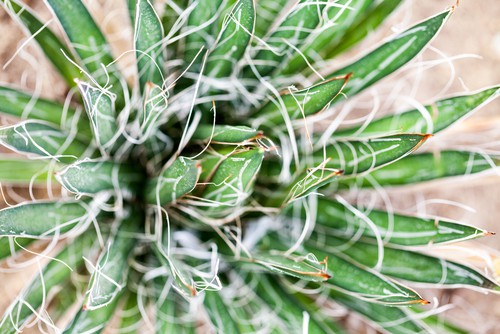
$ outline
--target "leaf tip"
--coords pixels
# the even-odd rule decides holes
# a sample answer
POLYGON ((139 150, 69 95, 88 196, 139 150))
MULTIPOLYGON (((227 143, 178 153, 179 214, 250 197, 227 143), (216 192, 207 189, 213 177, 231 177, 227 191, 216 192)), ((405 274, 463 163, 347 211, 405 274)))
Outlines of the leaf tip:
POLYGON ((486 236, 492 236, 496 235, 496 232, 488 231, 483 232, 483 235, 486 236))

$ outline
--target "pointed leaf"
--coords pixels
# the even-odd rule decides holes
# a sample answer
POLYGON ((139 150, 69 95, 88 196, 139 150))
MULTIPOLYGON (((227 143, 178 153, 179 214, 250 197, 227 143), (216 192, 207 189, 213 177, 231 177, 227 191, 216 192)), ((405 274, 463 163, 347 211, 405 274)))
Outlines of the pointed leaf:
POLYGON ((416 109, 392 115, 387 116, 371 121, 365 126, 342 129, 334 133, 334 137, 345 137, 352 136, 356 137, 365 136, 374 136, 390 132, 421 133, 436 133, 445 129, 449 126, 500 95, 500 87, 496 86, 475 93, 458 96, 440 100, 430 105, 425 106, 426 114, 421 110, 416 109))
POLYGON ((116 191, 126 198, 137 197, 140 184, 143 180, 143 176, 134 166, 130 165, 115 163, 110 161, 96 160, 90 161, 80 161, 68 166, 57 174, 57 180, 69 191, 79 195, 91 195, 103 191, 116 191))
POLYGON ((324 109, 337 97, 348 81, 350 75, 346 75, 340 77, 332 78, 328 80, 301 90, 295 90, 291 88, 277 99, 273 99, 265 104, 261 109, 256 112, 253 116, 252 126, 256 128, 262 125, 271 128, 276 125, 281 125, 285 123, 283 119, 286 113, 291 120, 299 120, 308 116, 316 113, 324 109))
POLYGON ((217 333, 240 333, 237 323, 236 319, 232 316, 223 300, 217 291, 206 291, 204 298, 204 306, 209 316, 212 326, 217 333))
POLYGON ((41 121, 25 121, 12 126, 0 128, 0 144, 17 152, 27 153, 29 155, 35 155, 52 158, 65 163, 74 161, 76 158, 84 156, 87 150, 87 146, 63 132, 41 121))
POLYGON ((167 109, 168 106, 167 95, 161 87, 147 81, 144 96, 144 106, 142 116, 140 120, 141 133, 147 138, 151 138, 153 133, 157 131, 161 125, 165 124, 168 120, 170 115, 167 109))
POLYGON ((487 232, 477 228, 442 219, 426 218, 422 218, 386 212, 378 210, 364 210, 354 207, 348 208, 338 202, 324 198, 318 198, 317 223, 333 229, 348 236, 354 236, 354 234, 360 233, 364 236, 373 237, 378 233, 384 241, 390 244, 405 246, 415 246, 465 240, 484 236, 487 232), (375 225, 378 232, 373 231, 365 221, 367 219, 375 225))
POLYGON ((162 42, 163 36, 163 28, 159 18, 149 0, 137 0, 135 17, 135 26, 134 37, 139 77, 139 86, 141 91, 143 91, 147 82, 151 82, 159 86, 163 86, 162 68, 164 63, 162 42))
POLYGON ((151 204, 155 204, 159 201, 160 205, 165 205, 174 202, 179 198, 186 194, 190 193, 195 187, 198 181, 200 170, 200 166, 198 162, 183 157, 179 157, 167 168, 162 173, 159 177, 150 179, 147 182, 145 193, 147 202, 151 204))
POLYGON ((130 213, 130 216, 125 218, 116 228, 110 237, 107 243, 106 248, 101 254, 94 271, 90 279, 83 308, 85 310, 90 310, 105 309, 115 302, 125 286, 129 269, 128 260, 137 241, 134 235, 140 231, 142 222, 137 214, 130 213))
POLYGON ((48 59, 60 73, 70 87, 76 86, 74 79, 83 77, 77 67, 68 60, 69 59, 74 61, 74 57, 63 42, 45 25, 41 21, 29 7, 17 0, 1 0, 0 3, 4 5, 12 16, 18 18, 23 24, 28 31, 30 36, 34 38, 48 59))
POLYGON ((197 140, 202 140, 206 142, 211 141, 209 142, 213 143, 238 144, 243 143, 256 137, 259 135, 259 131, 249 127, 245 126, 219 125, 214 126, 201 124, 197 128, 195 132, 192 137, 192 139, 197 140))
POLYGON ((205 71, 206 75, 210 77, 217 78, 226 77, 230 75, 237 62, 241 58, 245 51, 249 42, 254 29, 254 0, 238 0, 234 6, 231 12, 225 19, 220 34, 217 39, 216 45, 211 51, 207 59, 205 71))
POLYGON ((383 186, 395 186, 428 181, 456 176, 467 175, 484 171, 500 165, 500 157, 491 157, 485 154, 462 151, 442 151, 435 153, 424 153, 412 155, 404 158, 392 164, 371 172, 368 177, 362 177, 355 180, 344 180, 342 185, 345 186, 354 184, 361 187, 373 187, 375 184, 383 186))
POLYGON ((162 246, 156 245, 153 249, 155 251, 156 257, 164 268, 168 270, 169 274, 173 281, 172 286, 175 290, 185 298, 189 298, 197 295, 198 293, 196 285, 193 278, 185 267, 185 264, 178 260, 173 257, 175 256, 169 256, 163 251, 162 246))
POLYGON ((336 76, 353 72, 353 76, 343 92, 351 97, 400 68, 416 56, 429 42, 437 33, 451 14, 452 10, 450 9, 412 27, 394 37, 377 48, 353 63, 334 72, 329 76, 336 76))
POLYGON ((87 209, 81 202, 29 202, 0 210, 0 236, 17 236, 39 238, 48 237, 56 233, 64 233, 70 230, 78 224, 88 217, 87 209))

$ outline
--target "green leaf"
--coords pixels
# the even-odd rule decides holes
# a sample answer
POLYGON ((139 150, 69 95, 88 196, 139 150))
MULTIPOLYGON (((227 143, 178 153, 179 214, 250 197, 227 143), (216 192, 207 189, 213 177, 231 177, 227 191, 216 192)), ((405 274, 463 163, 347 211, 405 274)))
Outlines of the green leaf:
POLYGON ((375 120, 371 120, 369 124, 340 130, 334 133, 334 137, 347 137, 374 136, 390 132, 409 133, 436 133, 443 130, 472 112, 500 95, 500 87, 496 86, 475 93, 452 97, 438 101, 430 105, 424 106, 425 112, 421 109, 416 109, 396 114, 383 117, 375 120))
POLYGON ((126 297, 125 302, 121 311, 119 334, 138 334, 142 321, 142 315, 138 306, 138 297, 136 293, 131 292, 130 291, 126 297))
MULTIPOLYGON (((422 254, 416 252, 393 248, 385 246, 383 252, 383 258, 381 263, 380 272, 385 275, 408 281, 433 284, 439 285, 441 287, 471 286, 500 291, 500 286, 496 283, 479 272, 465 265, 450 261, 422 254)), ((329 235, 326 241, 318 243, 318 246, 333 251, 338 251, 352 259, 358 263, 371 268, 375 268, 378 263, 378 258, 379 254, 378 247, 374 242, 369 243, 360 241, 352 242, 348 239, 337 238, 329 235)))
POLYGON ((21 204, 0 210, 0 236, 15 236, 39 238, 43 238, 51 236, 57 233, 65 233, 83 221, 88 217, 87 207, 79 202, 30 202, 21 204))
POLYGON ((402 0, 386 0, 382 1, 371 1, 370 7, 359 13, 354 22, 349 27, 342 37, 334 44, 329 47, 330 51, 326 56, 326 58, 330 59, 343 52, 349 49, 362 40, 384 22, 390 14, 394 12, 397 7, 404 1, 402 0))
POLYGON ((210 52, 206 64, 205 72, 207 76, 215 78, 228 77, 232 72, 236 63, 240 60, 246 49, 254 30, 254 20, 255 12, 253 0, 238 0, 229 14, 224 20, 220 35, 218 37, 214 47, 210 52))
POLYGON ((25 121, 15 125, 6 127, 0 128, 0 144, 16 152, 23 153, 30 155, 36 155, 44 157, 48 157, 64 163, 72 162, 79 157, 83 157, 88 149, 86 145, 73 138, 67 134, 41 121, 25 121))
POLYGON ((117 300, 126 284, 129 267, 128 260, 137 241, 135 234, 139 233, 142 227, 142 222, 137 214, 131 213, 122 222, 114 227, 115 229, 109 239, 105 249, 100 255, 89 282, 83 309, 91 311, 99 309, 105 309, 117 300))
POLYGON ((354 180, 348 180, 342 181, 342 186, 346 186, 354 184, 359 187, 372 187, 376 185, 383 186, 395 186, 415 183, 456 176, 467 175, 484 171, 500 165, 500 158, 496 157, 491 157, 485 154, 462 151, 442 151, 435 153, 424 153, 412 155, 395 162, 378 170, 373 171, 365 177, 358 178, 354 180))
POLYGON ((163 246, 157 244, 153 249, 155 253, 157 258, 163 267, 164 267, 168 270, 169 274, 173 281, 172 286, 175 290, 185 298, 189 298, 197 295, 198 293, 195 281, 186 268, 186 265, 172 256, 170 256, 163 250, 163 246))
POLYGON ((319 165, 323 163, 325 168, 331 168, 341 170, 347 175, 360 174, 385 165, 391 164, 415 151, 429 136, 417 134, 404 134, 398 135, 367 139, 363 139, 348 141, 337 141, 333 140, 325 149, 314 152, 313 156, 315 165, 319 165))
POLYGON ((279 16, 281 11, 286 7, 288 0, 258 0, 258 6, 256 6, 256 14, 255 35, 261 38, 267 33, 269 29, 273 24, 279 16))
MULTIPOLYGON (((222 0, 199 0, 189 15, 186 31, 193 31, 185 36, 185 48, 184 59, 187 63, 191 62, 202 48, 206 49, 210 47, 211 40, 212 38, 218 12, 219 12, 222 0)), ((199 55, 195 63, 201 63, 203 57, 199 55)))
POLYGON ((28 185, 32 184, 37 185, 42 185, 47 183, 47 181, 51 179, 53 170, 57 169, 58 165, 50 166, 47 161, 39 160, 32 160, 22 159, 15 156, 14 155, 0 154, 0 183, 4 184, 19 185, 28 185))
POLYGON ((105 152, 109 153, 117 146, 116 143, 120 135, 118 131, 118 127, 116 117, 115 105, 115 100, 114 96, 110 95, 105 91, 90 85, 84 82, 79 82, 78 86, 82 94, 86 111, 91 123, 93 133, 99 147, 105 152))
POLYGON ((120 102, 122 97, 120 93, 122 88, 116 76, 117 72, 116 68, 112 65, 113 59, 111 53, 111 49, 102 33, 94 21, 81 0, 68 1, 64 0, 47 0, 47 2, 57 17, 64 31, 70 42, 72 47, 81 59, 85 67, 89 70, 91 75, 101 86, 112 85, 113 92, 118 93, 120 102))
MULTIPOLYGON (((74 118, 80 116, 75 109, 49 100, 34 97, 20 90, 13 88, 4 86, 0 86, 0 113, 11 115, 23 119, 42 120, 60 126, 63 130, 72 131, 75 129, 74 118)), ((90 141, 92 134, 88 121, 85 119, 82 121, 78 121, 76 125, 78 130, 77 137, 90 141)))
POLYGON ((50 291, 68 279, 72 271, 80 266, 83 262, 83 254, 88 251, 95 239, 94 233, 84 233, 67 244, 63 250, 56 255, 54 259, 47 264, 41 273, 37 273, 35 278, 31 282, 27 284, 16 300, 7 309, 0 324, 0 332, 3 334, 14 334, 19 332, 15 328, 22 328, 24 323, 28 320, 33 313, 31 309, 38 310, 44 301, 46 306, 48 303, 47 297, 51 296, 50 291))
POLYGON ((229 311, 229 307, 225 303, 222 298, 217 291, 206 291, 205 294, 203 303, 206 310, 209 316, 213 329, 218 333, 240 333, 236 320, 229 311))
POLYGON ((450 9, 412 27, 394 37, 377 48, 353 63, 332 73, 329 77, 336 76, 353 72, 353 76, 344 90, 345 95, 352 96, 360 92, 400 68, 416 56, 430 41, 438 32, 452 12, 450 9))
POLYGON ((376 233, 379 234, 384 241, 390 244, 405 246, 414 246, 466 240, 479 237, 488 234, 484 230, 450 221, 436 218, 422 218, 386 212, 378 210, 365 210, 351 206, 347 207, 335 201, 324 198, 318 198, 318 209, 316 213, 316 223, 332 229, 349 237, 359 233, 364 236, 371 237, 375 237, 376 233), (373 223, 376 227, 376 232, 370 227, 367 221, 373 223))
MULTIPOLYGON (((189 311, 183 309, 180 304, 183 303, 187 304, 184 299, 177 298, 176 294, 169 291, 168 295, 162 300, 159 297, 156 303, 156 333, 168 333, 191 334, 196 334, 196 325, 195 321, 191 321, 193 317, 189 313, 189 311)), ((159 276, 155 281, 158 286, 158 292, 155 296, 161 296, 164 286, 168 284, 166 280, 159 276)))
POLYGON ((74 61, 74 57, 63 42, 46 26, 40 20, 31 9, 21 2, 17 0, 2 0, 0 1, 12 16, 19 19, 29 32, 29 36, 34 38, 48 59, 54 66, 62 76, 70 87, 76 86, 74 79, 83 77, 79 70, 70 60, 74 61))
POLYGON ((376 303, 372 303, 337 291, 331 290, 330 295, 336 302, 362 315, 380 328, 383 329, 389 333, 397 334, 420 333, 428 333, 428 328, 423 325, 423 323, 409 316, 405 308, 399 307, 390 307, 376 303))
POLYGON ((13 255, 23 248, 29 246, 35 239, 27 238, 9 237, 3 236, 5 237, 0 237, 0 261, 13 255))
POLYGON ((253 255, 251 259, 246 259, 251 263, 255 263, 265 268, 269 271, 281 275, 286 275, 298 278, 302 280, 314 282, 322 282, 328 280, 332 275, 328 273, 325 261, 318 261, 315 257, 310 255, 306 256, 301 256, 280 254, 276 252, 271 252, 269 253, 260 253, 253 255))
POLYGON ((159 203, 161 205, 165 205, 174 202, 179 198, 186 194, 190 193, 195 187, 198 181, 200 170, 200 166, 198 162, 184 157, 178 157, 174 162, 163 171, 159 177, 149 179, 146 185, 145 196, 148 203, 153 204, 159 203))
POLYGON ((292 120, 299 120, 313 114, 319 112, 327 107, 340 93, 345 86, 350 76, 349 75, 339 77, 330 79, 320 83, 301 90, 297 90, 290 88, 277 99, 273 98, 268 102, 253 115, 252 126, 256 128, 263 126, 270 128, 276 125, 283 125, 285 115, 292 120))
POLYGON ((99 160, 87 161, 80 161, 68 166, 57 174, 57 180, 69 191, 79 195, 91 195, 103 191, 114 191, 121 194, 125 198, 137 197, 140 184, 143 179, 143 175, 137 171, 136 167, 131 165, 117 163, 109 161, 99 160))
POLYGON ((159 18, 149 0, 137 0, 135 17, 135 26, 134 37, 139 77, 140 90, 143 91, 147 82, 151 82, 159 86, 163 85, 162 67, 164 62, 163 53, 162 40, 164 36, 163 29, 159 18))
MULTIPOLYGON (((467 334, 470 332, 456 326, 448 321, 442 317, 438 315, 427 315, 421 320, 428 326, 437 333, 444 334, 467 334)), ((412 308, 408 310, 416 314, 415 315, 421 314, 424 311, 416 308, 412 308)))
POLYGON ((280 72, 280 74, 289 75, 299 73, 308 67, 308 63, 313 64, 317 62, 319 67, 322 60, 325 59, 326 55, 333 51, 344 34, 356 19, 363 15, 373 0, 339 0, 327 7, 325 22, 312 32, 305 41, 303 46, 300 47, 300 53, 296 52, 287 62, 285 67, 280 72))
POLYGON ((266 45, 259 46, 259 50, 252 60, 255 65, 255 69, 261 77, 269 74, 284 63, 294 49, 293 47, 300 47, 306 38, 310 33, 316 27, 320 21, 322 11, 326 5, 320 2, 308 0, 300 0, 290 11, 286 16, 268 37, 264 38, 266 45))
POLYGON ((313 245, 309 242, 306 247, 310 251, 319 257, 328 259, 328 266, 333 269, 334 275, 325 284, 330 285, 332 289, 339 289, 342 291, 351 293, 362 299, 393 306, 397 305, 428 304, 429 302, 423 299, 413 290, 401 284, 396 282, 377 272, 357 265, 332 254, 327 252, 318 245, 313 245))
POLYGON ((201 140, 205 142, 231 144, 240 144, 248 141, 258 136, 260 133, 259 131, 249 127, 245 126, 219 125, 212 126, 212 125, 201 124, 197 128, 195 132, 192 137, 192 139, 197 140, 201 140))
POLYGON ((161 87, 149 82, 146 85, 146 89, 144 95, 144 104, 142 116, 140 120, 141 133, 147 138, 151 138, 152 134, 158 130, 160 126, 166 123, 170 115, 167 110, 168 104, 167 95, 161 87))

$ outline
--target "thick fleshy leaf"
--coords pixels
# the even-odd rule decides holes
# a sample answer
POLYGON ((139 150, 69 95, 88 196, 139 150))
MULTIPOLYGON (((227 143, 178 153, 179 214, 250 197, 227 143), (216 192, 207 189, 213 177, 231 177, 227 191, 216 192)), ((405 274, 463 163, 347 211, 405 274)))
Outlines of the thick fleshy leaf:
POLYGON ((196 334, 196 328, 195 315, 191 316, 188 311, 181 307, 188 303, 183 298, 178 298, 177 294, 170 290, 166 297, 161 297, 162 293, 168 284, 166 279, 163 277, 158 277, 155 281, 158 293, 155 296, 159 299, 155 301, 156 307, 156 323, 155 325, 156 333, 169 333, 192 334, 196 334))
POLYGON ((83 308, 85 310, 93 311, 98 309, 102 310, 110 307, 109 304, 116 302, 126 284, 129 267, 128 260, 137 241, 135 236, 141 229, 143 223, 137 214, 132 213, 127 217, 118 225, 114 226, 115 229, 108 240, 106 247, 100 255, 99 259, 90 279, 83 308))
POLYGON ((112 151, 119 136, 117 123, 116 119, 115 102, 114 96, 107 94, 107 92, 92 86, 84 82, 79 82, 78 86, 82 94, 87 114, 90 120, 93 133, 98 145, 104 152, 108 152, 112 151))
POLYGON ((249 127, 245 126, 219 125, 212 126, 210 125, 202 125, 204 124, 198 126, 192 138, 192 139, 196 140, 209 141, 213 143, 238 144, 243 143, 258 136, 259 135, 259 131, 249 127))
POLYGON ((205 72, 207 76, 216 78, 227 77, 232 73, 233 69, 244 53, 250 40, 254 27, 255 12, 253 0, 238 0, 234 6, 231 12, 224 20, 220 35, 218 36, 215 47, 211 51, 208 57, 206 64, 205 72))
POLYGON ((148 180, 146 185, 145 196, 148 203, 153 204, 160 203, 160 205, 165 205, 174 202, 179 198, 186 194, 190 193, 196 186, 200 173, 200 166, 198 162, 184 157, 179 157, 169 166, 165 169, 159 177, 148 180))
POLYGON ((344 93, 351 96, 356 94, 400 68, 415 57, 430 41, 435 36, 451 13, 450 9, 412 27, 394 37, 377 48, 353 63, 334 72, 329 76, 336 76, 353 72, 353 76, 344 90, 344 93))
POLYGON ((147 138, 151 138, 152 133, 158 130, 159 127, 167 122, 170 115, 167 110, 168 103, 166 94, 162 88, 152 83, 148 82, 146 85, 146 89, 144 95, 144 104, 142 116, 140 120, 141 133, 147 138))
POLYGON ((254 263, 259 265, 274 273, 282 275, 286 275, 298 278, 302 280, 316 282, 322 282, 327 280, 332 276, 328 272, 326 265, 326 261, 319 261, 312 256, 305 256, 289 255, 274 253, 259 253, 251 256, 253 258, 247 259, 250 263, 254 263))
POLYGON ((372 172, 366 177, 361 177, 357 179, 341 181, 343 186, 354 185, 364 187, 372 187, 376 185, 387 186, 395 186, 415 183, 456 176, 467 175, 484 171, 500 165, 500 157, 491 157, 485 154, 462 151, 442 151, 435 153, 422 153, 409 156, 394 163, 372 172))
POLYGON ((232 316, 227 305, 217 291, 206 291, 205 294, 203 303, 205 308, 209 316, 212 326, 213 330, 217 333, 240 333, 237 323, 237 319, 232 316))
POLYGON ((389 307, 376 303, 372 303, 337 291, 331 290, 330 295, 336 302, 364 316, 373 323, 389 333, 399 334, 420 333, 429 333, 428 328, 421 322, 408 315, 406 309, 401 307, 389 307))
MULTIPOLYGON (((491 279, 488 278, 474 269, 461 264, 407 250, 397 249, 386 246, 383 251, 383 258, 381 263, 380 272, 385 275, 408 281, 433 284, 439 285, 441 287, 471 286, 500 291, 500 286, 491 279)), ((361 242, 363 241, 350 242, 350 239, 345 239, 328 236, 327 240, 320 242, 317 246, 334 251, 338 250, 350 258, 363 265, 368 267, 373 268, 377 265, 379 253, 376 243, 361 242)))
POLYGON ((264 39, 267 44, 259 46, 259 50, 252 60, 256 69, 260 76, 265 76, 282 65, 294 50, 294 47, 300 47, 306 38, 310 33, 316 27, 320 21, 325 4, 316 1, 306 0, 300 0, 290 11, 275 29, 273 29, 272 33, 264 39))
MULTIPOLYGON (((458 327, 453 324, 443 317, 436 315, 426 315, 421 321, 423 322, 431 328, 437 333, 444 334, 466 334, 471 333, 464 329, 458 327)), ((415 315, 421 314, 423 310, 416 308, 412 308, 407 311, 417 314, 415 315)))
MULTIPOLYGON (((63 105, 56 102, 40 98, 35 98, 27 93, 14 88, 4 86, 0 86, 0 113, 11 115, 23 119, 33 119, 45 121, 59 126, 65 130, 74 130, 75 126, 74 118, 77 114, 75 109, 63 105)), ((77 127, 77 137, 88 140, 92 137, 92 133, 88 122, 85 118, 83 121, 78 121, 76 125, 77 127)))
POLYGON ((368 139, 364 139, 348 141, 332 141, 332 143, 326 146, 326 150, 319 150, 314 153, 314 163, 318 165, 324 163, 324 168, 332 168, 342 170, 345 175, 351 175, 363 173, 392 163, 408 155, 418 148, 429 136, 417 134, 404 134, 398 135, 368 139))
POLYGON ((256 16, 255 35, 261 38, 267 33, 269 29, 273 24, 279 16, 281 11, 286 7, 287 0, 259 0, 256 9, 256 16))
POLYGON ((70 87, 76 86, 74 79, 82 77, 82 75, 77 67, 67 59, 74 60, 73 56, 66 46, 48 27, 44 25, 31 9, 21 2, 17 0, 1 0, 0 2, 4 5, 12 15, 19 19, 29 32, 29 35, 33 37, 47 57, 46 57, 54 66, 59 72, 65 80, 70 87))
POLYGON ((349 27, 342 37, 334 44, 329 47, 330 51, 326 57, 330 59, 347 50, 365 38, 370 33, 376 29, 380 24, 384 22, 387 17, 404 1, 402 0, 385 0, 383 1, 371 1, 370 7, 359 13, 355 20, 349 27))
POLYGON ((6 127, 0 128, 0 144, 17 152, 21 153, 25 153, 29 155, 36 155, 44 157, 48 157, 66 163, 74 161, 79 157, 85 156, 85 152, 88 151, 88 147, 76 139, 44 122, 40 121, 25 121, 15 125, 6 127))
POLYGON ((139 77, 140 90, 143 91, 147 82, 151 82, 161 87, 163 83, 162 68, 164 63, 162 42, 163 36, 163 28, 159 18, 149 0, 137 0, 135 17, 135 26, 134 37, 139 77))
POLYGON ((168 269, 169 275, 173 279, 172 285, 173 289, 186 298, 189 298, 197 295, 198 293, 195 281, 189 272, 185 268, 186 265, 172 256, 168 256, 164 251, 159 245, 155 245, 153 249, 155 251, 156 257, 164 268, 168 269))
POLYGON ((12 155, 0 155, 0 183, 4 184, 21 185, 35 184, 34 185, 44 184, 52 177, 52 173, 49 174, 49 170, 53 170, 57 168, 57 165, 51 166, 45 161, 41 160, 32 160, 22 159, 12 155))
POLYGON ((26 238, 10 237, 4 236, 0 238, 0 261, 8 257, 13 256, 17 252, 24 247, 26 247, 35 240, 30 238, 26 238))
MULTIPOLYGON (((202 48, 206 49, 210 47, 212 42, 214 28, 216 22, 217 14, 223 1, 221 0, 198 0, 196 5, 189 15, 186 31, 193 31, 185 36, 185 50, 184 59, 187 63, 191 62, 202 48)), ((203 57, 199 55, 195 63, 201 63, 203 57)))
POLYGON ((378 233, 384 241, 390 244, 405 246, 414 246, 466 240, 483 236, 488 232, 471 226, 465 225, 454 222, 436 218, 422 218, 394 213, 390 213, 378 210, 364 210, 360 208, 352 207, 349 208, 335 201, 319 197, 318 208, 316 215, 316 223, 333 229, 336 234, 352 237, 359 233, 364 236, 373 237, 378 233), (372 222, 376 227, 376 232, 367 224, 366 219, 372 222))
POLYGON ((334 133, 334 137, 347 137, 374 136, 390 132, 407 133, 436 133, 447 128, 454 123, 490 101, 500 95, 500 87, 496 86, 475 93, 457 96, 437 101, 433 104, 425 106, 424 110, 416 109, 392 115, 389 115, 372 121, 368 124, 362 126, 339 130, 334 133))
POLYGON ((373 0, 338 0, 327 7, 325 22, 310 34, 300 49, 300 53, 296 52, 287 62, 286 66, 279 72, 286 75, 298 73, 307 68, 308 64, 321 63, 329 53, 333 51, 344 34, 355 20, 363 15, 373 0))
POLYGON ((346 75, 328 80, 301 90, 290 89, 284 93, 277 99, 274 98, 266 104, 253 115, 252 126, 256 128, 262 125, 270 128, 276 125, 280 125, 284 124, 283 118, 287 115, 292 120, 298 120, 318 112, 326 108, 339 94, 347 83, 350 75, 346 75))
POLYGON ((102 33, 94 21, 81 0, 68 1, 64 0, 47 0, 47 2, 57 17, 64 31, 70 42, 72 47, 82 60, 85 68, 89 70, 91 75, 102 86, 108 85, 113 92, 118 94, 117 98, 121 102, 122 96, 120 93, 122 88, 116 76, 117 72, 116 68, 112 65, 113 59, 111 53, 111 49, 102 33))
POLYGON ((108 161, 80 161, 67 167, 57 174, 57 180, 69 191, 79 195, 88 195, 95 194, 102 191, 111 191, 120 192, 121 196, 129 198, 138 196, 139 186, 143 179, 143 175, 132 165, 121 164, 108 161))
POLYGON ((6 311, 0 324, 0 332, 3 334, 14 334, 19 332, 15 328, 22 328, 24 324, 33 313, 32 308, 37 311, 44 301, 47 306, 51 290, 61 284, 68 279, 72 271, 77 269, 83 262, 83 256, 91 246, 95 239, 92 233, 86 233, 71 241, 71 242, 45 266, 41 273, 37 273, 35 277, 30 283, 26 284, 24 289, 19 296, 9 307, 6 311))
POLYGON ((138 334, 140 327, 142 323, 142 315, 139 308, 138 303, 138 297, 136 293, 129 292, 125 299, 126 300, 121 311, 120 324, 119 330, 120 334, 138 334))
POLYGON ((88 217, 87 208, 81 202, 31 202, 21 204, 0 210, 0 236, 15 236, 39 238, 49 237, 57 233, 64 233, 70 230, 88 217))

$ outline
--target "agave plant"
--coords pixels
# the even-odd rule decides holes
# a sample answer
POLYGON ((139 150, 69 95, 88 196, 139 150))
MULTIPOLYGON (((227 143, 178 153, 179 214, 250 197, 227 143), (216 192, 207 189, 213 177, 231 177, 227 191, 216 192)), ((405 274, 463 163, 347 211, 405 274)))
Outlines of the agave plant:
POLYGON ((52 31, 20 0, 2 0, 3 8, 28 31, 69 86, 65 102, 48 100, 8 85, 0 85, 0 112, 19 120, 0 129, 0 143, 13 152, 0 155, 0 181, 5 185, 47 189, 46 199, 21 202, 0 211, 0 258, 15 269, 25 251, 38 254, 40 270, 3 314, 0 333, 13 333, 38 324, 40 332, 97 333, 107 328, 120 333, 186 333, 197 332, 238 333, 336 333, 345 331, 330 311, 340 307, 359 314, 377 329, 393 333, 442 332, 459 330, 433 315, 425 317, 420 306, 429 303, 407 284, 443 288, 468 287, 485 291, 499 291, 498 281, 472 266, 427 254, 432 245, 462 241, 493 234, 482 229, 445 219, 407 215, 346 200, 345 194, 368 188, 391 187, 474 173, 494 167, 500 160, 484 153, 453 150, 413 153, 432 135, 447 128, 498 95, 499 86, 447 98, 397 114, 364 118, 362 124, 343 125, 340 114, 349 112, 345 102, 405 65, 425 48, 453 12, 453 7, 406 29, 340 69, 330 60, 359 42, 394 10, 402 1, 342 0, 170 0, 157 12, 151 0, 127 1, 133 33, 136 75, 128 82, 112 54, 108 42, 82 1, 46 0, 64 33, 64 40, 52 31))

